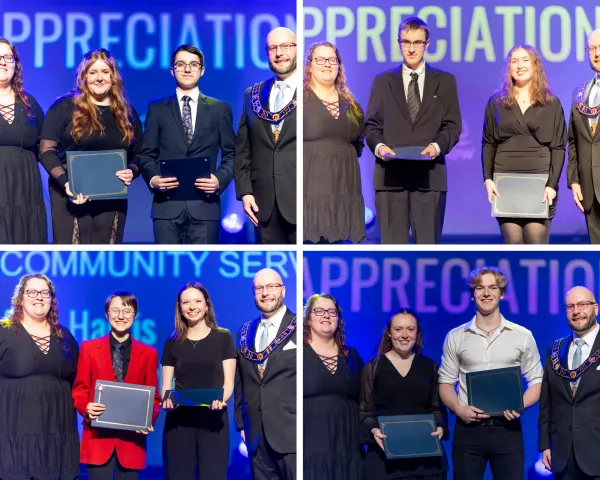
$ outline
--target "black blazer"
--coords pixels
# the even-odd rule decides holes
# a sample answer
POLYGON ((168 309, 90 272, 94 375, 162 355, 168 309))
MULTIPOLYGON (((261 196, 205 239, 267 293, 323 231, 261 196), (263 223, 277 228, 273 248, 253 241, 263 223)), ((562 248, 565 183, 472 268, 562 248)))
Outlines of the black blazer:
POLYGON ((426 65, 424 89, 421 106, 414 123, 412 122, 405 93, 401 66, 378 75, 373 82, 366 117, 366 138, 369 148, 374 152, 377 145, 382 142, 390 148, 413 145, 426 146, 432 143, 437 143, 441 151, 440 155, 431 161, 383 161, 377 157, 374 175, 374 188, 378 191, 409 189, 416 190, 447 191, 445 157, 458 142, 462 126, 455 76, 426 65))
MULTIPOLYGON (((258 446, 261 430, 263 428, 269 444, 276 452, 285 454, 296 452, 296 348, 284 350, 285 346, 292 342, 296 344, 296 330, 292 335, 269 356, 263 379, 259 377, 258 364, 250 361, 238 352, 238 358, 235 387, 235 422, 237 431, 244 429, 248 451, 253 452, 258 446)), ((248 345, 253 349, 259 318, 252 321, 248 334, 248 345)), ((284 315, 278 333, 282 332, 296 316, 288 309, 284 315)), ((236 336, 238 347, 240 340, 240 330, 236 336)))
MULTIPOLYGON (((578 183, 581 187, 583 198, 582 204, 586 213, 591 210, 594 197, 600 201, 600 173, 596 167, 600 166, 600 135, 597 127, 595 136, 592 137, 588 119, 576 109, 576 96, 579 89, 576 89, 573 95, 568 131, 568 153, 567 176, 568 187, 571 188, 572 183, 578 183)), ((586 100, 591 86, 591 81, 586 84, 584 98, 586 100)))
MULTIPOLYGON (((278 143, 275 144, 271 124, 261 119, 253 112, 250 86, 245 93, 243 111, 239 125, 236 141, 235 170, 234 175, 237 200, 241 200, 244 195, 249 194, 254 196, 259 210, 257 215, 258 221, 265 222, 270 218, 275 200, 283 217, 292 224, 296 224, 296 110, 285 117, 278 143)), ((260 101, 264 109, 269 110, 269 95, 274 82, 273 78, 261 83, 260 101)))
POLYGON ((187 157, 210 157, 211 171, 219 179, 220 189, 213 195, 206 194, 204 199, 187 202, 170 200, 168 192, 154 191, 152 217, 158 219, 173 219, 178 217, 186 205, 191 216, 197 220, 221 220, 220 196, 225 190, 233 178, 233 167, 235 152, 235 134, 232 123, 232 110, 228 103, 203 95, 200 91, 193 141, 188 149, 178 100, 176 94, 150 103, 145 122, 145 131, 141 159, 142 176, 148 184, 153 177, 160 174, 158 160, 179 159, 187 157), (220 165, 217 169, 217 158, 220 148, 221 154, 220 165))
MULTIPOLYGON (((599 362, 589 367, 581 377, 575 397, 571 392, 570 381, 561 377, 553 371, 550 358, 551 346, 547 352, 539 408, 539 430, 538 447, 539 451, 551 448, 551 466, 554 473, 562 472, 566 467, 569 456, 573 448, 579 466, 585 474, 595 477, 600 476, 600 457, 597 451, 600 444, 600 377, 599 362)), ((567 359, 568 349, 572 339, 571 335, 560 340, 560 362, 563 367, 568 368, 567 359)), ((600 348, 600 333, 596 338, 590 354, 592 354, 600 348)))

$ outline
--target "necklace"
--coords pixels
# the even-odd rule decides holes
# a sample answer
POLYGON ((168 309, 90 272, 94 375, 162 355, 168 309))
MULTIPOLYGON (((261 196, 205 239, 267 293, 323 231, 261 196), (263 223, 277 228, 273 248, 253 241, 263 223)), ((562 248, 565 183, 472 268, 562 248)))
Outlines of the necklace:
POLYGON ((188 338, 189 341, 192 345, 194 349, 196 348, 198 344, 201 340, 199 340, 195 341, 195 342, 188 338))
POLYGON ((498 327, 496 327, 489 331, 485 330, 480 327, 477 327, 481 330, 486 333, 487 336, 489 336, 496 330, 497 330, 498 327))
MULTIPOLYGON (((516 98, 518 102, 519 100, 520 94, 518 91, 515 96, 515 98, 516 98)), ((524 104, 526 103, 526 99, 525 98, 521 100, 519 101, 524 104)))

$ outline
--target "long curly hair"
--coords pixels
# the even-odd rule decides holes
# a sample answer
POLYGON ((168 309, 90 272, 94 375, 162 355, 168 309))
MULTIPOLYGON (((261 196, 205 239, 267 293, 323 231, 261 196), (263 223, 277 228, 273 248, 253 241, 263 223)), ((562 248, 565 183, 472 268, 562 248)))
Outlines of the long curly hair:
POLYGON ((321 293, 323 294, 314 294, 308 299, 304 308, 303 317, 303 344, 306 345, 310 342, 312 337, 309 322, 310 314, 316 301, 320 299, 328 299, 333 302, 337 313, 337 319, 338 321, 336 330, 334 334, 334 341, 338 348, 338 351, 346 358, 349 350, 345 343, 346 333, 341 307, 335 298, 331 295, 321 293))
POLYGON ((533 46, 526 44, 520 44, 511 48, 504 62, 502 81, 494 94, 500 106, 506 108, 510 108, 516 104, 515 82, 510 72, 511 61, 513 53, 518 50, 523 50, 527 52, 532 62, 533 70, 529 93, 532 105, 548 105, 555 99, 555 95, 551 92, 543 61, 540 55, 533 46))
POLYGON ((329 47, 334 50, 339 66, 338 74, 335 80, 334 85, 340 97, 349 104, 353 112, 358 119, 364 114, 355 98, 346 85, 346 79, 345 70, 340 53, 336 46, 329 42, 325 41, 320 41, 310 45, 304 65, 304 73, 303 88, 305 95, 314 87, 314 81, 312 75, 312 63, 314 50, 321 46, 329 47))
POLYGON ((204 320, 207 326, 212 329, 218 329, 213 305, 208 292, 205 286, 199 282, 195 281, 191 281, 182 286, 178 292, 175 308, 175 329, 171 337, 182 343, 187 337, 189 326, 182 312, 180 301, 182 295, 184 291, 192 288, 201 292, 204 298, 207 308, 204 320))
POLYGON ((0 43, 8 45, 11 50, 14 57, 14 61, 15 69, 13 77, 11 81, 11 85, 16 97, 25 107, 30 117, 33 115, 32 108, 25 91, 23 87, 23 80, 22 67, 16 47, 8 40, 4 38, 0 38, 0 43))
POLYGON ((123 141, 130 143, 134 137, 133 115, 131 106, 125 97, 123 82, 116 59, 105 49, 101 48, 87 52, 77 68, 76 77, 76 85, 72 93, 75 106, 75 111, 73 117, 73 126, 71 134, 75 141, 79 142, 84 135, 91 135, 95 130, 104 133, 104 128, 99 119, 99 109, 92 100, 92 95, 87 84, 87 74, 92 65, 98 60, 104 60, 111 72, 111 88, 109 92, 111 110, 115 117, 118 128, 123 134, 123 141))
POLYGON ((23 308, 23 299, 27 282, 32 279, 40 279, 46 282, 50 295, 51 302, 49 311, 46 319, 51 329, 51 334, 59 339, 63 340, 63 335, 61 327, 58 320, 59 316, 58 304, 55 292, 55 288, 52 282, 46 275, 36 273, 22 276, 19 281, 14 290, 11 302, 11 308, 8 313, 6 325, 10 326, 16 333, 18 326, 23 320, 24 315, 23 308))

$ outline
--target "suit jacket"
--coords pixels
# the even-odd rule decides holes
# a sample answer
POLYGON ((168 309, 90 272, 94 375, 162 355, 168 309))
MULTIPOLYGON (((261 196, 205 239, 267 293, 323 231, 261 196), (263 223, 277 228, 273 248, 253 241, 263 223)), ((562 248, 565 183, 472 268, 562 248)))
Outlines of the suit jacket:
MULTIPOLYGON (((568 134, 568 154, 567 175, 568 187, 571 188, 572 183, 578 183, 581 187, 583 198, 582 204, 585 211, 589 212, 592 207, 594 197, 600 201, 600 135, 597 128, 596 133, 592 138, 588 118, 579 112, 576 107, 576 98, 579 88, 574 91, 571 107, 568 134)), ((583 98, 587 101, 592 84, 590 80, 585 87, 583 98)))
POLYGON ((235 154, 235 133, 233 129, 231 107, 225 102, 206 96, 200 92, 198 99, 196 120, 192 142, 188 148, 177 94, 150 103, 145 122, 145 130, 140 163, 143 177, 148 184, 153 177, 160 174, 159 160, 180 159, 188 157, 210 157, 211 171, 219 181, 219 190, 213 194, 205 194, 203 199, 186 202, 170 200, 168 192, 154 191, 152 217, 158 219, 174 219, 178 217, 186 205, 191 216, 197 220, 221 220, 220 196, 225 190, 233 178, 233 166, 235 154), (220 148, 221 154, 221 163, 217 169, 217 158, 220 148))
POLYGON ((414 122, 411 119, 405 93, 401 66, 378 75, 373 82, 366 117, 366 139, 369 147, 374 153, 376 145, 383 143, 391 148, 414 145, 425 146, 436 142, 440 148, 440 155, 431 161, 380 160, 377 156, 374 176, 374 189, 380 191, 409 189, 414 190, 447 191, 445 157, 458 142, 462 127, 462 123, 455 77, 450 74, 426 65, 424 89, 420 109, 414 122))
MULTIPOLYGON (((235 168, 234 178, 237 199, 241 200, 244 195, 249 194, 254 196, 259 210, 256 216, 260 222, 267 222, 273 210, 275 199, 283 217, 292 224, 296 224, 296 110, 285 117, 279 139, 276 144, 272 131, 271 124, 261 119, 253 112, 251 94, 252 86, 245 91, 243 110, 239 125, 236 141, 235 168)), ((260 101, 264 109, 269 110, 269 95, 274 83, 274 78, 261 83, 260 101)))
MULTIPOLYGON (((551 448, 551 466, 554 473, 562 472, 566 467, 569 456, 573 448, 579 466, 586 474, 595 477, 600 476, 600 457, 597 452, 597 447, 600 443, 600 377, 599 362, 589 367, 581 377, 575 396, 572 395, 570 381, 561 377, 553 371, 550 358, 551 346, 547 353, 541 392, 539 411, 539 434, 538 445, 539 451, 551 448)), ((568 350, 572 337, 571 335, 560 340, 560 363, 564 368, 568 368, 567 360, 568 350)), ((591 350, 591 355, 600 348, 600 335, 598 335, 591 350)))
MULTIPOLYGON (((89 420, 84 420, 81 444, 81 464, 101 465, 107 462, 115 449, 120 464, 125 468, 140 470, 146 466, 146 436, 134 432, 108 429, 92 428, 89 420)), ((107 334, 106 336, 82 343, 76 377, 72 392, 75 409, 86 419, 86 407, 89 402, 93 402, 96 380, 116 381, 113 370, 109 338, 107 334)), ((132 338, 131 356, 124 383, 152 386, 156 387, 153 412, 153 425, 160 412, 160 397, 157 382, 158 355, 156 349, 146 345, 132 338)))
MULTIPOLYGON (((296 344, 296 330, 294 333, 269 356, 263 378, 260 378, 257 364, 245 358, 242 354, 238 352, 238 358, 235 387, 235 419, 237 431, 245 429, 246 444, 249 451, 253 452, 258 446, 260 435, 263 430, 269 444, 277 453, 296 453, 296 347, 285 349, 286 345, 296 344)), ((248 345, 254 350, 255 336, 260 318, 252 320, 248 335, 248 345)), ((296 316, 288 309, 284 315, 277 335, 281 333, 296 316)), ((240 331, 238 330, 237 341, 238 346, 240 341, 240 331)))

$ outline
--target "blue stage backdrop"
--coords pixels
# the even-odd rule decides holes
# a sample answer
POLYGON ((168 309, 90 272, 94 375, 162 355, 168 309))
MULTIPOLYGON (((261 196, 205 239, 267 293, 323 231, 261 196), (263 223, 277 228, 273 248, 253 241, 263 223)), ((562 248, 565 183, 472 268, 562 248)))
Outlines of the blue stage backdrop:
MULTIPOLYGON (((85 52, 95 48, 106 47, 119 61, 128 97, 143 121, 150 101, 172 94, 177 86, 169 70, 171 53, 179 44, 188 43, 198 46, 205 55, 205 73, 198 84, 204 94, 226 101, 233 108, 234 128, 237 132, 246 87, 272 76, 264 49, 267 32, 280 25, 296 30, 296 0, 283 0, 279 2, 232 0, 214 2, 206 0, 194 1, 186 0, 173 4, 160 0, 107 0, 97 5, 83 1, 0 0, 0 37, 6 37, 16 45, 23 64, 24 84, 26 90, 33 94, 45 111, 59 97, 66 94, 74 87, 75 71, 85 52)), ((154 243, 150 213, 152 197, 143 179, 138 177, 130 189, 129 209, 124 242, 131 243, 154 243)), ((250 224, 242 231, 245 221, 241 202, 236 202, 233 181, 222 197, 223 228, 238 234, 234 239, 225 237, 223 242, 254 243, 254 234, 250 224)), ((46 173, 42 172, 48 216, 50 208, 46 185, 46 173)))
MULTIPOLYGON (((157 348, 160 359, 165 341, 174 330, 174 310, 178 289, 187 282, 194 280, 202 282, 207 288, 214 305, 218 325, 230 330, 234 336, 243 323, 258 316, 251 288, 253 275, 262 268, 272 268, 280 273, 286 286, 286 304, 294 311, 296 307, 296 252, 271 251, 267 252, 240 252, 234 251, 212 252, 127 251, 97 252, 39 252, 11 251, 0 253, 0 318, 4 316, 10 305, 13 289, 22 275, 35 272, 47 274, 55 284, 59 307, 61 324, 69 328, 79 342, 100 337, 108 333, 110 327, 104 313, 104 302, 108 295, 118 290, 129 290, 139 299, 139 312, 132 329, 134 338, 157 348)), ((230 426, 230 469, 229 480, 249 479, 249 464, 239 451, 240 436, 235 430, 233 422, 233 397, 228 403, 230 426)), ((161 412, 154 432, 148 438, 148 467, 162 465, 161 443, 165 415, 161 412)))
MULTIPOLYGON (((304 256, 303 291, 305 299, 314 293, 324 292, 332 295, 340 302, 347 331, 347 344, 357 348, 366 361, 374 355, 385 324, 396 309, 410 307, 416 312, 422 323, 425 354, 440 364, 445 336, 451 329, 472 319, 476 309, 465 280, 474 268, 484 265, 498 266, 506 273, 509 284, 500 308, 505 318, 532 330, 544 363, 546 349, 554 340, 570 333, 565 313, 562 308, 565 291, 576 285, 584 285, 598 296, 600 292, 600 253, 550 252, 409 252, 338 252, 334 253, 306 252, 304 256)), ((538 408, 537 404, 524 414, 523 421, 528 479, 538 478, 546 473, 537 453, 537 430, 538 408)), ((446 442, 447 453, 451 456, 451 442, 446 442)), ((455 418, 451 415, 451 435, 455 418)), ((492 478, 488 472, 487 480, 492 478)))
MULTIPOLYGON (((349 87, 366 111, 372 81, 377 74, 400 65, 402 58, 397 42, 398 25, 408 16, 418 16, 427 22, 431 32, 431 42, 426 58, 427 63, 456 75, 463 125, 463 131, 459 143, 447 158, 448 190, 444 235, 447 242, 450 237, 467 237, 467 243, 479 243, 475 236, 494 236, 496 241, 500 241, 498 224, 490 215, 491 209, 484 186, 480 157, 484 109, 490 96, 500 81, 504 58, 511 47, 518 43, 529 43, 537 48, 545 61, 552 89, 559 97, 568 118, 572 93, 576 87, 593 77, 584 48, 587 35, 595 28, 600 28, 600 9, 595 2, 558 0, 551 2, 532 0, 521 3, 511 0, 499 0, 489 3, 474 0, 438 1, 420 3, 383 0, 374 3, 357 0, 304 0, 304 29, 306 46, 317 40, 327 40, 337 44, 345 65, 349 87)), ((574 204, 571 192, 566 186, 566 173, 561 179, 557 213, 552 225, 552 234, 562 236, 587 235, 583 216, 574 204)), ((375 213, 374 194, 372 183, 374 155, 365 148, 361 162, 363 189, 368 216, 375 213)), ((379 241, 379 231, 370 231, 368 241, 379 241)))

